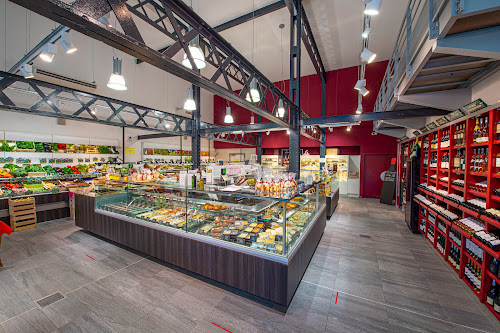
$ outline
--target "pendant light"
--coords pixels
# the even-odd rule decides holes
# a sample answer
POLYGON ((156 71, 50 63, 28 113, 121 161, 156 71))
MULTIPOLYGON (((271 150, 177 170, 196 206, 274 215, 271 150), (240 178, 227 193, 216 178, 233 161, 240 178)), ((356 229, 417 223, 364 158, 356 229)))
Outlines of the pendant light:
POLYGON ((283 101, 280 99, 278 104, 278 108, 277 113, 278 117, 283 118, 285 114, 285 110, 283 101))
POLYGON ((256 103, 260 101, 260 95, 257 84, 257 80, 254 78, 253 78, 250 84, 250 88, 246 95, 246 100, 250 102, 256 103))
POLYGON ((44 46, 42 51, 40 55, 40 57, 43 61, 48 62, 52 62, 54 57, 57 53, 57 47, 56 45, 52 43, 49 43, 44 46))
POLYGON ((374 15, 378 15, 381 5, 381 0, 370 0, 366 6, 364 12, 364 14, 373 16, 374 15))
POLYGON ((363 112, 362 104, 360 103, 359 102, 356 112, 356 114, 362 114, 363 112))
POLYGON ((193 92, 191 88, 188 88, 188 95, 187 99, 184 104, 184 109, 188 111, 192 111, 196 110, 196 104, 193 97, 193 92))
POLYGON ((255 119, 253 114, 252 113, 250 120, 250 124, 253 125, 255 124, 255 119))
POLYGON ((364 49, 360 56, 362 61, 369 63, 373 62, 376 57, 376 54, 366 48, 364 48, 364 49))
POLYGON ((24 64, 20 69, 21 74, 23 75, 25 79, 34 78, 34 71, 32 65, 28 64, 24 64))
POLYGON ((368 90, 364 87, 359 90, 359 94, 361 94, 364 98, 369 92, 369 90, 368 90))
POLYGON ((371 28, 368 26, 367 25, 364 31, 363 30, 362 36, 365 40, 366 39, 368 38, 371 31, 371 28))
POLYGON ((358 91, 365 87, 366 85, 366 79, 360 79, 360 81, 359 79, 355 85, 354 89, 358 90, 358 91))
POLYGON ((61 45, 67 54, 71 54, 77 51, 77 49, 72 42, 72 35, 68 32, 63 32, 60 40, 59 40, 61 45))
POLYGON ((288 136, 290 133, 290 129, 287 129, 286 132, 288 136))
POLYGON ((347 127, 347 131, 351 131, 352 127, 352 125, 348 125, 347 127))
POLYGON ((226 108, 226 114, 224 119, 224 123, 226 123, 230 124, 234 122, 233 116, 231 114, 231 108, 232 107, 228 106, 226 108))
POLYGON ((125 80, 122 74, 122 60, 119 59, 115 57, 113 57, 113 71, 107 84, 107 88, 108 87, 115 90, 127 90, 125 80))
MULTIPOLYGON (((197 68, 198 69, 202 69, 206 67, 206 65, 205 56, 203 51, 199 45, 199 34, 195 39, 188 44, 188 48, 191 55, 197 68)), ((182 65, 190 69, 193 69, 192 65, 186 53, 185 53, 182 61, 182 65)))
POLYGON ((267 131, 266 134, 269 135, 270 133, 270 131, 267 131))

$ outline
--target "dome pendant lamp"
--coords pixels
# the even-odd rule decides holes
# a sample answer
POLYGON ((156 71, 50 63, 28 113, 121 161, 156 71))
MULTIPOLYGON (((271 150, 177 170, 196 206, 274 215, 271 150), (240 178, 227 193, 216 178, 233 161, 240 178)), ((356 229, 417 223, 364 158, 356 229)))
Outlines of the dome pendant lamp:
POLYGON ((381 5, 381 0, 370 0, 366 6, 364 12, 364 14, 373 16, 374 15, 378 15, 381 5))
POLYGON ((107 88, 108 87, 115 90, 127 90, 127 86, 126 85, 125 80, 122 74, 122 67, 121 69, 122 61, 120 59, 113 57, 113 71, 107 84, 107 88))
POLYGON ((277 114, 279 118, 283 118, 285 114, 285 110, 283 101, 280 98, 278 105, 278 107, 277 114))
POLYGON ((249 92, 247 92, 246 96, 246 100, 250 102, 256 103, 260 101, 260 94, 257 85, 257 80, 254 78, 253 78, 250 84, 250 88, 249 92))
POLYGON ((228 106, 226 108, 226 114, 224 119, 224 123, 226 123, 230 124, 234 122, 234 120, 231 114, 231 108, 232 107, 228 106))
POLYGON ((188 95, 187 99, 184 104, 184 109, 188 111, 192 111, 196 110, 196 104, 193 97, 193 92, 191 88, 188 88, 188 95))
MULTIPOLYGON (((197 36, 194 40, 189 43, 188 48, 194 61, 197 68, 198 69, 202 69, 206 67, 206 65, 205 56, 203 51, 199 45, 199 36, 197 36)), ((185 53, 182 61, 182 65, 190 69, 193 69, 192 65, 186 53, 185 53)))

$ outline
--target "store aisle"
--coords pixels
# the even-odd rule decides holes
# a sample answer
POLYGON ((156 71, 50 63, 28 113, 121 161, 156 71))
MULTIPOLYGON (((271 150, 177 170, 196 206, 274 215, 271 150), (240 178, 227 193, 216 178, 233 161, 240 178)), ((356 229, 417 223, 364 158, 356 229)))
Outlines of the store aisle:
POLYGON ((478 332, 499 332, 500 325, 421 236, 409 233, 401 214, 394 208, 379 204, 377 200, 341 198, 337 211, 327 225, 325 233, 291 304, 286 314, 272 310, 262 305, 177 271, 141 255, 119 247, 80 231, 69 219, 40 224, 37 228, 17 233, 3 238, 0 254, 5 265, 0 271, 0 333, 23 332, 224 332, 219 326, 233 332, 478 332), (65 298, 42 309, 34 301, 60 291, 65 298))

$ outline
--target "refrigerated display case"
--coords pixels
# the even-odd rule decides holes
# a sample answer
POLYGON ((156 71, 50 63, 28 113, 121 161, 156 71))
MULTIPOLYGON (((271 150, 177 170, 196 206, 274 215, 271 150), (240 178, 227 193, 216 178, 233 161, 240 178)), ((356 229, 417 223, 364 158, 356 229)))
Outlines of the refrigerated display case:
POLYGON ((77 196, 76 224, 84 229, 180 267, 285 306, 290 302, 326 225, 326 210, 325 199, 319 195, 319 185, 315 184, 295 196, 288 198, 258 197, 251 193, 225 192, 214 186, 203 191, 172 186, 129 184, 125 190, 95 197, 77 196), (87 210, 92 211, 90 218, 87 210))
POLYGON ((276 168, 280 166, 279 156, 277 155, 262 155, 261 165, 265 167, 274 168, 276 168))

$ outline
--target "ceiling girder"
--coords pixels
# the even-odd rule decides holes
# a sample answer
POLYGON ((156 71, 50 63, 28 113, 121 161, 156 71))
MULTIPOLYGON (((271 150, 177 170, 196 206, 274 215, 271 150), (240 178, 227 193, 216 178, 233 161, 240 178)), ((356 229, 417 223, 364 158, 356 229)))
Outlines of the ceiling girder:
POLYGON ((373 121, 391 119, 401 119, 418 117, 439 116, 448 114, 451 111, 429 108, 424 109, 407 110, 397 111, 374 112, 359 114, 352 114, 315 118, 304 119, 300 122, 302 126, 319 125, 325 125, 339 123, 347 123, 363 121, 373 121))
MULTIPOLYGON (((324 84, 326 81, 326 73, 319 51, 307 17, 305 10, 303 6, 301 6, 302 41, 306 49, 320 79, 324 84)), ((289 11, 293 14, 296 9, 295 1, 303 1, 301 0, 284 0, 289 11)))
MULTIPOLYGON (((272 109, 263 109, 245 99, 228 88, 214 82, 194 70, 190 70, 172 59, 143 44, 132 36, 121 33, 101 23, 97 20, 111 10, 110 6, 99 0, 99 5, 90 0, 78 0, 70 4, 67 4, 57 0, 11 0, 13 2, 92 38, 99 40, 132 56, 143 60, 158 68, 164 70, 241 106, 254 113, 279 124, 285 127, 290 127, 286 119, 281 119, 271 114, 272 109)), ((157 5, 161 5, 166 13, 172 13, 168 17, 172 25, 178 27, 177 20, 182 20, 184 24, 191 27, 210 41, 216 47, 218 52, 235 59, 232 64, 237 67, 243 78, 256 78, 261 86, 270 94, 276 96, 276 100, 282 99, 286 108, 295 107, 288 97, 275 86, 246 59, 185 4, 178 0, 157 0, 157 5)), ((177 37, 189 58, 193 59, 187 47, 188 40, 178 31, 181 35, 177 37)), ((248 90, 250 81, 248 79, 242 91, 248 90)), ((117 3, 124 3, 124 0, 116 0, 117 3)))

